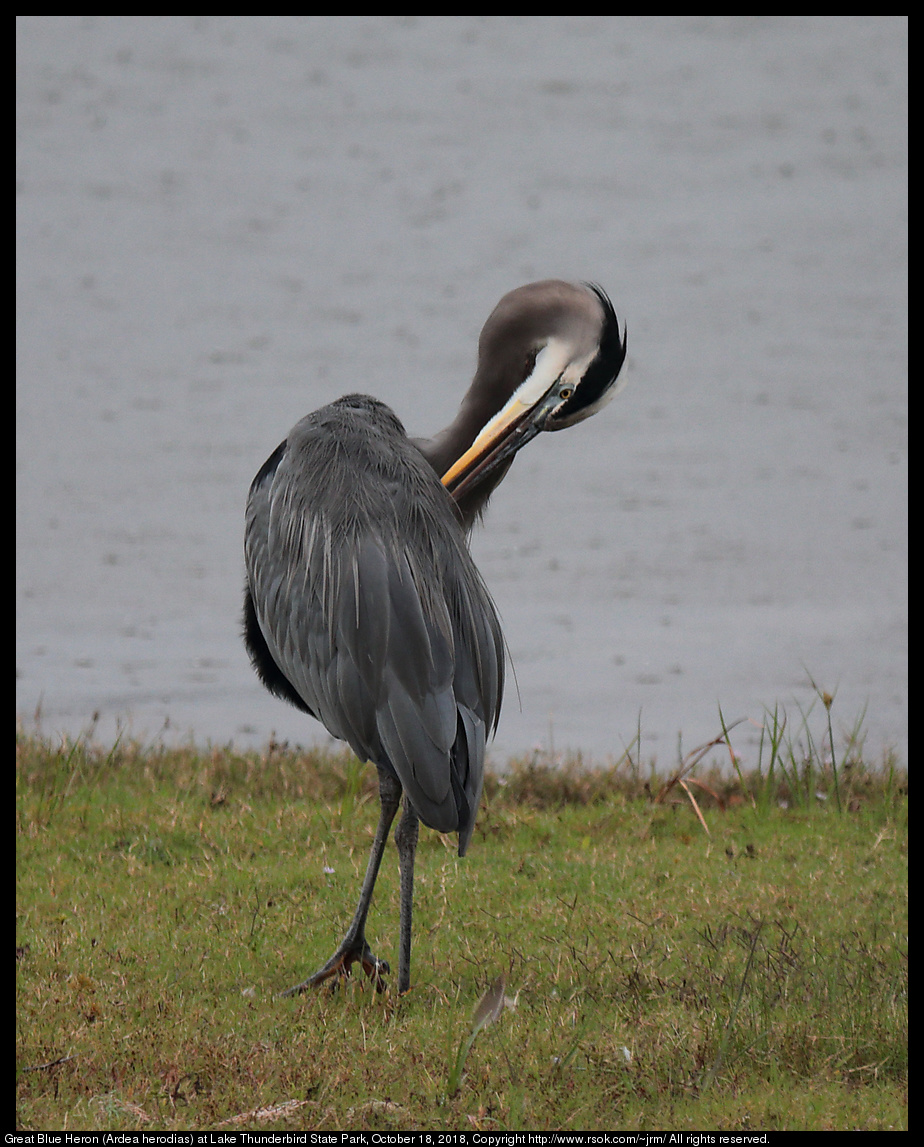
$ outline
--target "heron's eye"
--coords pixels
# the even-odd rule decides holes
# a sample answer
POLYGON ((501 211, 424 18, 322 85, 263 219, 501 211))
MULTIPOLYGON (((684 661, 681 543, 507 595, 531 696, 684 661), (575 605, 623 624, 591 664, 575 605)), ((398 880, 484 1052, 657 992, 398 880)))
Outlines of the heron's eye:
POLYGON ((573 392, 573 388, 569 387, 563 387, 559 392, 559 396, 562 400, 566 400, 570 398, 573 392))

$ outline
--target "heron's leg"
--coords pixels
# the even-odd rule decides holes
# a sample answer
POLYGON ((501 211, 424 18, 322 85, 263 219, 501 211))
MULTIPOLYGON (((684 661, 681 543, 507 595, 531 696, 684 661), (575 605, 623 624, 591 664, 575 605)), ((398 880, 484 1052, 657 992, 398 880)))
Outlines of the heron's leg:
POLYGON ((395 839, 398 852, 400 869, 400 939, 398 985, 398 993, 406 993, 410 987, 410 965, 412 930, 413 889, 415 855, 419 830, 419 822, 418 817, 406 794, 404 800, 404 811, 395 833, 395 839))
POLYGON ((318 985, 333 976, 350 974, 352 964, 358 960, 379 991, 384 990, 383 974, 389 971, 388 963, 377 959, 371 951, 365 939, 364 930, 374 888, 390 829, 399 807, 402 790, 400 783, 394 775, 383 769, 379 769, 380 816, 372 846, 357 908, 346 935, 334 954, 320 970, 301 983, 284 992, 283 996, 295 995, 318 985))

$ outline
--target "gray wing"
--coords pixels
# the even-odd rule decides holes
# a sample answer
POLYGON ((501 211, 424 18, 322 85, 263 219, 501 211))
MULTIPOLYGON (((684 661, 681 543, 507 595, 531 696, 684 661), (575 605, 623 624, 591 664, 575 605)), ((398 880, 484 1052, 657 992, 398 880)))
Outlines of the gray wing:
POLYGON ((486 737, 497 723, 503 686, 503 639, 494 607, 471 557, 448 494, 386 406, 353 396, 302 420, 256 478, 248 501, 245 553, 250 601, 259 631, 274 666, 298 700, 338 738, 345 740, 359 757, 394 770, 423 822, 443 832, 458 831, 461 854, 470 838, 480 797, 486 737))

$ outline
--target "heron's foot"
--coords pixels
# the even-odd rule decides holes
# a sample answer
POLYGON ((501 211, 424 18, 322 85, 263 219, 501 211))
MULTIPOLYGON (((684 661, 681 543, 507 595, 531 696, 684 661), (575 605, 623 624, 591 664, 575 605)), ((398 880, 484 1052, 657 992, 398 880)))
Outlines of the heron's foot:
POLYGON ((344 942, 320 970, 301 983, 283 992, 282 996, 287 997, 303 993, 316 987, 336 976, 338 984, 340 979, 351 975, 353 963, 359 962, 365 974, 373 983, 378 992, 383 992, 387 987, 384 976, 390 972, 390 966, 386 961, 378 959, 372 952, 363 937, 356 941, 344 942))

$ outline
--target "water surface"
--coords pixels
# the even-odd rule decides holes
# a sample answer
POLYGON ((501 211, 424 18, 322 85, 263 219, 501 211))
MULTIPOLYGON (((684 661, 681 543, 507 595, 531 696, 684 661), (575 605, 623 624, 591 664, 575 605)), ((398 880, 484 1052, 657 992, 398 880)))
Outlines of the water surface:
MULTIPOLYGON (((472 546, 501 611, 515 671, 495 747, 497 757, 541 747, 617 756, 642 725, 643 752, 664 762, 719 731, 718 712, 759 722, 766 706, 809 707, 815 684, 835 694, 835 726, 849 727, 865 707, 869 750, 907 746, 906 594, 906 29, 905 17, 346 17, 18 16, 17 712, 49 733, 81 731, 96 712, 101 740, 123 727, 138 736, 245 744, 326 739, 323 729, 261 690, 239 641, 243 508, 251 476, 298 417, 347 391, 366 390, 392 405, 412 433, 429 434, 449 421, 471 376, 479 327, 505 290, 550 275, 601 282, 629 323, 628 389, 596 419, 533 443, 515 463, 472 546)), ((754 760, 755 724, 735 734, 744 760, 754 760)))

